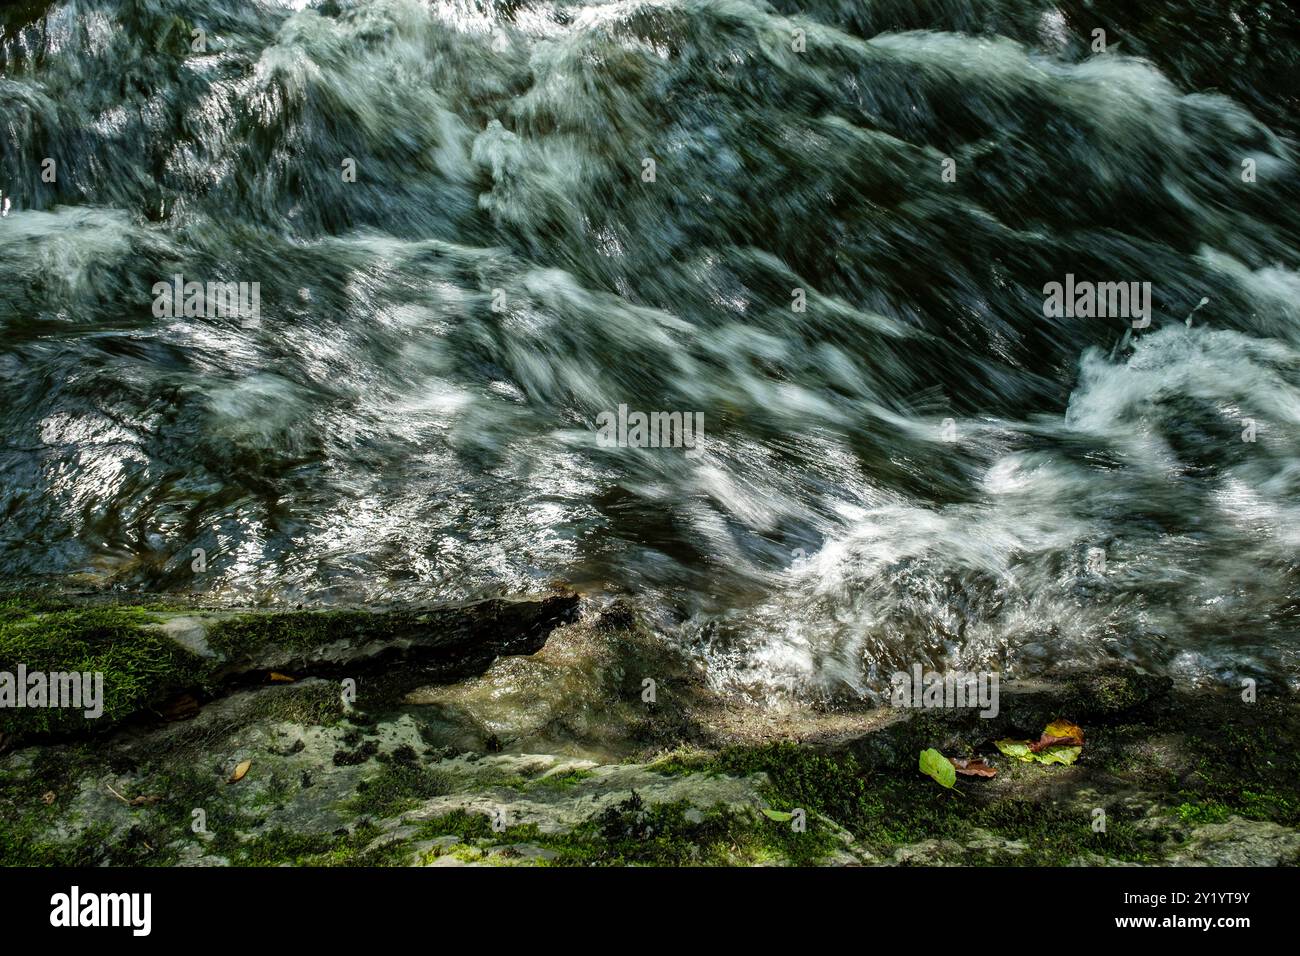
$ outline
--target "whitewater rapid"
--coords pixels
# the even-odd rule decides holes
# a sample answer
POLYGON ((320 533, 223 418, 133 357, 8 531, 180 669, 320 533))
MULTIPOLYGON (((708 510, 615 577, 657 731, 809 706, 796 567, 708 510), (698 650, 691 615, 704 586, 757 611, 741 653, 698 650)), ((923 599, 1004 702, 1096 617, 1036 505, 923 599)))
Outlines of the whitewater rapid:
POLYGON ((1093 51, 1094 13, 1048 2, 788 5, 742 0, 584 3, 360 2, 291 3, 70 1, 7 11, 0 63, 0 191, 12 204, 0 223, 0 573, 10 582, 51 580, 235 602, 440 601, 568 583, 594 595, 635 594, 665 634, 700 654, 718 685, 819 697, 874 695, 896 666, 994 667, 1015 677, 1123 660, 1188 681, 1297 680, 1300 522, 1300 180, 1286 106, 1296 91, 1266 88, 1273 60, 1213 90, 1155 60, 1158 39, 1108 25, 1113 49, 1093 51), (1072 277, 1151 286, 1149 325, 1120 316, 1045 315, 1045 285, 1072 277), (173 279, 258 284, 258 322, 154 308, 153 286, 173 279), (600 442, 599 418, 618 409, 702 417, 699 451, 600 442))

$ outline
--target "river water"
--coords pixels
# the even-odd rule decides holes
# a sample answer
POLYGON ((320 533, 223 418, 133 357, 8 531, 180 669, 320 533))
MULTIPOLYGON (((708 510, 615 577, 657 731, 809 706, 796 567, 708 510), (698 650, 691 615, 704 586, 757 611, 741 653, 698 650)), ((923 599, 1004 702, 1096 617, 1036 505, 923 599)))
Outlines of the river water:
POLYGON ((441 601, 569 583, 594 595, 634 594, 666 635, 698 653, 719 685, 807 697, 870 694, 895 666, 994 667, 1021 677, 1122 659, 1194 684, 1258 678, 1296 686, 1300 653, 1300 189, 1296 136, 1300 46, 1293 3, 1053 3, 1046 0, 539 2, 73 0, 0 6, 0 329, 0 576, 241 602, 441 601), (600 430, 620 408, 702 421, 691 447, 641 447, 600 430), (1127 314, 1045 307, 1047 284, 1068 279, 1133 290, 1127 314), (256 316, 166 300, 173 281, 256 284, 256 316))

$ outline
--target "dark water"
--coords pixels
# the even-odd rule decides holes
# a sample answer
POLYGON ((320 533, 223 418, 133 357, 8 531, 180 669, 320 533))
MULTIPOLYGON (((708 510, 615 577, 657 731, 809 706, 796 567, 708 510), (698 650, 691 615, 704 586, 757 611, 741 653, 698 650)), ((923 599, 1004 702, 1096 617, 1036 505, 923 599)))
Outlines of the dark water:
POLYGON ((7 5, 0 61, 0 190, 13 206, 0 223, 0 575, 247 601, 440 600, 567 581, 590 591, 636 593, 661 612, 664 631, 705 654, 716 680, 814 693, 869 690, 874 669, 916 660, 1029 674, 1121 657, 1193 682, 1259 676, 1295 683, 1300 619, 1300 180, 1295 143, 1300 54, 1295 4, 968 2, 273 3, 75 2, 7 5), (1150 318, 1044 315, 1044 285, 1065 278, 1150 285, 1150 318), (619 408, 704 415, 699 449, 602 446, 597 416, 619 408), (220 315, 156 315, 154 284, 183 279, 259 284, 257 322, 220 315))

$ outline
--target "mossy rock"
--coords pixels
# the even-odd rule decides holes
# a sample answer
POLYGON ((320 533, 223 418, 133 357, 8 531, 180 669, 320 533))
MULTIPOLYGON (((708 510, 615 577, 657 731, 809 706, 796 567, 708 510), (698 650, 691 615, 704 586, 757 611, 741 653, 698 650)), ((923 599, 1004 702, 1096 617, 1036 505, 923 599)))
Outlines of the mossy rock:
POLYGON ((106 730, 133 714, 156 706, 180 691, 205 686, 211 678, 211 668, 197 656, 178 646, 157 630, 158 616, 140 609, 112 607, 34 611, 11 602, 0 605, 0 673, 16 676, 21 666, 29 674, 102 674, 102 714, 89 719, 81 707, 0 708, 0 734, 62 733, 106 730))
MULTIPOLYGON (((0 693, 15 694, 20 667, 28 675, 102 675, 102 712, 89 718, 84 707, 0 707, 0 743, 40 734, 101 733, 134 716, 154 713, 182 693, 206 700, 281 670, 299 677, 347 675, 356 679, 382 672, 392 678, 381 683, 391 698, 434 677, 449 679, 482 671, 500 654, 531 654, 543 646, 551 630, 576 614, 578 597, 569 593, 536 600, 498 599, 427 609, 383 611, 349 610, 261 612, 198 611, 159 604, 69 603, 68 599, 26 594, 0 600, 0 693)), ((93 676, 88 687, 100 686, 93 676)))

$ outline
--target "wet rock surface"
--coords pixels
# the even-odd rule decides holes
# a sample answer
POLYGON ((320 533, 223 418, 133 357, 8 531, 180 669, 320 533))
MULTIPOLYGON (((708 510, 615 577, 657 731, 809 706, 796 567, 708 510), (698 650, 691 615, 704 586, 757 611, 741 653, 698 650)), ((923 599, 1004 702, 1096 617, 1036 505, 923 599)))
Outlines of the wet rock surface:
MULTIPOLYGON (((1284 865, 1300 861, 1294 758, 1285 745, 1300 728, 1295 703, 1281 698, 1249 704, 1233 696, 1189 695, 1158 679, 1117 669, 1047 684, 1005 686, 998 717, 986 719, 971 711, 773 709, 716 695, 694 663, 665 645, 631 612, 606 613, 570 605, 533 604, 522 620, 555 622, 541 638, 523 628, 491 645, 533 652, 500 654, 463 679, 440 678, 408 653, 424 639, 402 635, 386 645, 339 638, 312 651, 270 646, 249 650, 241 660, 285 669, 276 680, 229 686, 181 718, 131 722, 91 738, 68 736, 19 747, 0 757, 0 852, 8 863, 207 865, 317 864, 454 865, 1018 865, 1284 865), (994 739, 1029 736, 1060 715, 1080 722, 1088 736, 1082 758, 1073 766, 1022 765, 999 754, 994 739), (950 756, 984 756, 998 771, 992 780, 960 779, 954 794, 917 772, 917 753, 931 746, 950 756), (352 696, 334 666, 360 673, 352 696)), ((165 626, 183 642, 197 630, 180 615, 165 626)))

